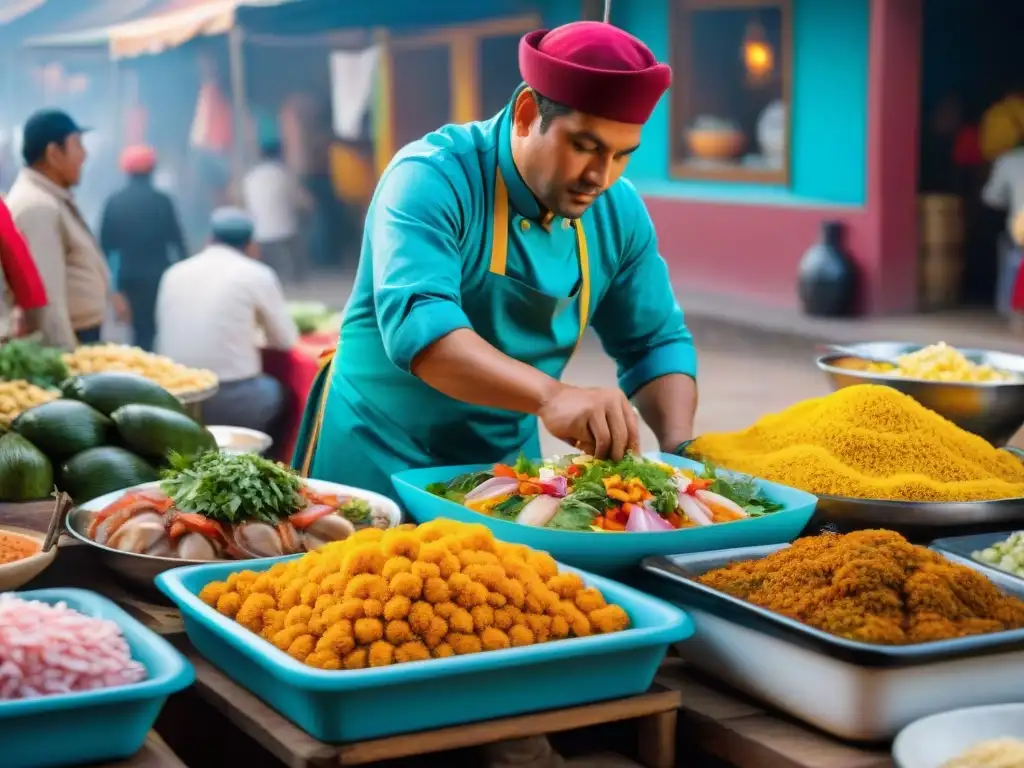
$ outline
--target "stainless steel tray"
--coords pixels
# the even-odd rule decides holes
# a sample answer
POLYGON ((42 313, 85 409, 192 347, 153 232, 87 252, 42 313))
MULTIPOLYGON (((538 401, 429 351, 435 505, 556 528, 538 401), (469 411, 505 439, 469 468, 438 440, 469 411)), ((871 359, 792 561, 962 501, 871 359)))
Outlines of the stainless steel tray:
MULTIPOLYGON (((781 545, 647 559, 641 567, 650 575, 644 584, 649 590, 687 609, 698 629, 693 637, 678 647, 683 657, 695 667, 814 726, 847 740, 871 742, 889 740, 903 727, 916 719, 952 708, 1019 701, 1024 684, 1024 629, 910 646, 884 646, 846 640, 694 582, 696 576, 737 561, 763 558, 789 545, 781 545)), ((1024 583, 999 572, 983 572, 1005 592, 1024 598, 1024 583)))
POLYGON ((990 532, 963 536, 940 538, 931 543, 931 547, 951 559, 959 561, 985 573, 991 579, 1009 580, 1018 584, 1020 589, 1024 592, 1024 578, 1003 570, 994 565, 975 559, 973 553, 1005 540, 1020 529, 997 532, 990 532))

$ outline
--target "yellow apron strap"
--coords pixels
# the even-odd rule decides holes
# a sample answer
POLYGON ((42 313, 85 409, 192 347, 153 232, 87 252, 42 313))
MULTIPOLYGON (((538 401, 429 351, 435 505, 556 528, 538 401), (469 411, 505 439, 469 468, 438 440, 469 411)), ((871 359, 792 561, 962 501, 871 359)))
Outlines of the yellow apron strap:
POLYGON ((573 223, 577 238, 579 263, 581 272, 579 333, 576 346, 577 350, 582 342, 589 319, 590 291, 591 291, 588 249, 582 219, 577 219, 573 223))
POLYGON ((327 398, 330 388, 330 380, 337 353, 337 349, 321 354, 319 365, 319 371, 317 375, 321 389, 314 419, 313 429, 307 440, 301 466, 299 470, 299 476, 308 479, 322 427, 327 398))
MULTIPOLYGON (((500 168, 496 168, 492 221, 492 245, 490 263, 490 273, 502 276, 506 275, 507 258, 509 207, 507 189, 500 168)), ((577 240, 578 259, 581 273, 579 330, 576 346, 577 350, 582 341, 589 319, 591 280, 587 244, 582 220, 577 219, 573 223, 577 240)))
POLYGON ((507 189, 500 169, 496 169, 492 223, 492 244, 490 266, 490 273, 502 276, 506 275, 508 235, 509 207, 507 189))

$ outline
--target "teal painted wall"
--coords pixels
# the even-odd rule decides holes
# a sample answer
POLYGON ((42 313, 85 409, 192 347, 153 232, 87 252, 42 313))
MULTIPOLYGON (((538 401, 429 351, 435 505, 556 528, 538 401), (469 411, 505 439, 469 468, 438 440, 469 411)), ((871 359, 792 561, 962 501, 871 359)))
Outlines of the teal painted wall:
MULTIPOLYGON (((629 166, 628 175, 643 193, 661 196, 786 205, 863 205, 866 197, 867 153, 868 67, 870 24, 870 0, 793 0, 793 53, 791 149, 791 182, 788 188, 768 185, 673 180, 669 174, 669 106, 667 96, 659 105, 645 130, 643 144, 629 166)), ((661 61, 669 61, 669 0, 613 0, 612 21, 643 40, 661 61)), ((578 19, 582 3, 577 0, 549 0, 546 22, 552 26, 578 19)))

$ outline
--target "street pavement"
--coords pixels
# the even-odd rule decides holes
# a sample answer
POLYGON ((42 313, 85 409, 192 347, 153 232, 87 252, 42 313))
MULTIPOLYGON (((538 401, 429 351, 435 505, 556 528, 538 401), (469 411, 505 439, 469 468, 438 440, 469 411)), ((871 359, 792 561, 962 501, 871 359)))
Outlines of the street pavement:
MULTIPOLYGON (((696 426, 697 433, 744 428, 766 412, 779 411, 805 398, 828 394, 827 382, 813 364, 814 345, 805 338, 780 332, 760 330, 707 317, 691 317, 687 319, 698 349, 699 367, 698 379, 700 398, 696 426)), ((589 386, 616 386, 615 364, 603 351, 595 334, 589 332, 562 379, 568 383, 589 386)), ((350 285, 343 277, 328 276, 287 290, 290 299, 323 302, 339 309, 347 299, 350 285)), ((541 444, 546 455, 565 452, 566 446, 545 433, 541 444)), ((645 451, 658 449, 653 434, 644 426, 641 447, 645 451)))

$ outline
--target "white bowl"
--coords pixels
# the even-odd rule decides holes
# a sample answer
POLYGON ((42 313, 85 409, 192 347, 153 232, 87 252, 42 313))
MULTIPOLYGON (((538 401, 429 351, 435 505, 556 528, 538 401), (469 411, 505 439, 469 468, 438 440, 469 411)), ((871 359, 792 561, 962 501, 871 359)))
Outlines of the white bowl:
POLYGON ((207 426, 207 428, 213 435, 220 450, 224 453, 233 454, 252 453, 263 455, 267 453, 273 444, 273 439, 268 435, 259 431, 242 427, 221 425, 207 426))
MULTIPOLYGON (((53 546, 48 552, 39 551, 35 554, 12 563, 0 564, 0 592, 19 589, 44 571, 53 561, 57 553, 57 547, 53 546)), ((14 535, 29 539, 41 546, 46 538, 46 534, 24 528, 13 526, 0 526, 0 533, 14 535)))
POLYGON ((926 717, 907 726, 898 735, 893 744, 893 755, 897 768, 940 768, 948 761, 960 756, 976 745, 986 741, 1008 738, 1024 739, 1024 703, 965 708, 926 717))

